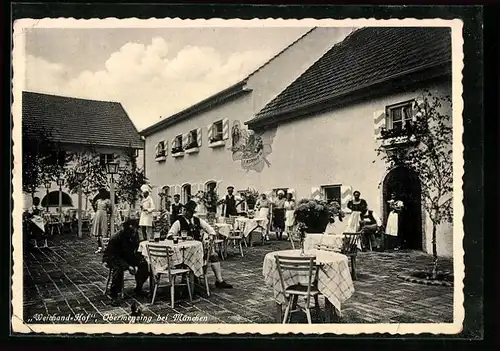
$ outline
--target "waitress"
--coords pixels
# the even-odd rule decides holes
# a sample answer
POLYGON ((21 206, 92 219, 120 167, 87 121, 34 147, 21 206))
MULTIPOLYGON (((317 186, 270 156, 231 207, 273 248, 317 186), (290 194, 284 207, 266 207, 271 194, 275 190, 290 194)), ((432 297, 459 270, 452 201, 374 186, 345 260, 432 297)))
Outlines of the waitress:
POLYGON ((351 233, 355 233, 360 230, 361 218, 366 212, 368 207, 367 203, 364 199, 360 198, 360 193, 357 189, 353 194, 354 198, 348 202, 347 206, 352 212, 348 220, 347 225, 346 232, 351 233))
POLYGON ((150 189, 148 185, 145 184, 140 188, 143 193, 143 199, 141 203, 141 212, 139 224, 142 228, 143 238, 151 241, 154 240, 153 227, 153 211, 155 210, 155 206, 152 198, 150 194, 150 189))
POLYGON ((282 189, 277 192, 278 197, 273 203, 273 223, 276 233, 277 239, 282 241, 282 235, 284 230, 285 224, 285 207, 284 209, 286 199, 285 198, 285 193, 282 189))
POLYGON ((289 238, 292 235, 293 231, 293 227, 295 223, 294 213, 295 211, 295 200, 293 199, 293 195, 290 191, 289 193, 288 191, 286 200, 284 204, 285 214, 285 230, 289 238))

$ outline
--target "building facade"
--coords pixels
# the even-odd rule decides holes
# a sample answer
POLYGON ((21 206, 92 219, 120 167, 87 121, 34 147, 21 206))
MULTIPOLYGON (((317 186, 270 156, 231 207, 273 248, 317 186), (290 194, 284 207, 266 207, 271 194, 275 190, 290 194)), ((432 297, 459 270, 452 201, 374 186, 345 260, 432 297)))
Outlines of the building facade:
MULTIPOLYGON (((23 92, 22 99, 22 128, 23 138, 35 138, 43 131, 43 137, 49 138, 51 143, 57 144, 57 154, 54 158, 54 162, 64 163, 66 167, 75 167, 75 161, 64 162, 72 155, 79 155, 92 158, 104 168, 108 162, 116 162, 121 167, 126 167, 129 154, 133 152, 137 157, 138 167, 142 166, 144 142, 121 104, 116 102, 99 101, 51 95, 31 92, 23 92)), ((43 184, 33 195, 42 199, 42 204, 55 211, 59 200, 59 187, 55 181, 51 181, 48 190, 43 184)), ((78 195, 70 192, 64 184, 61 189, 63 193, 63 207, 75 208, 78 206, 78 195)), ((31 206, 32 194, 24 193, 24 208, 31 206)), ((83 198, 83 208, 88 207, 87 199, 83 198)))
MULTIPOLYGON (((168 125, 163 129, 146 131, 146 148, 145 157, 147 176, 162 191, 181 194, 185 199, 189 190, 205 190, 212 184, 216 185, 221 196, 227 185, 233 185, 237 191, 252 187, 261 192, 271 192, 277 189, 293 189, 296 198, 320 197, 338 200, 344 209, 354 190, 359 190, 371 209, 386 218, 388 196, 396 184, 414 199, 420 197, 419 177, 402 169, 389 169, 376 150, 381 143, 380 136, 382 126, 391 130, 412 117, 412 107, 427 90, 437 96, 451 95, 451 35, 447 28, 363 28, 354 32, 341 42, 333 45, 290 84, 256 110, 253 95, 260 91, 257 85, 230 98, 191 115, 181 122, 168 125), (169 144, 197 147, 184 149, 165 148, 169 144), (157 145, 164 141, 163 149, 157 145)), ((411 248, 431 252, 430 222, 423 211, 422 202, 417 200, 409 204, 412 218, 407 235, 411 248)), ((443 224, 439 229, 437 240, 438 254, 442 256, 452 256, 453 241, 452 228, 443 224)))

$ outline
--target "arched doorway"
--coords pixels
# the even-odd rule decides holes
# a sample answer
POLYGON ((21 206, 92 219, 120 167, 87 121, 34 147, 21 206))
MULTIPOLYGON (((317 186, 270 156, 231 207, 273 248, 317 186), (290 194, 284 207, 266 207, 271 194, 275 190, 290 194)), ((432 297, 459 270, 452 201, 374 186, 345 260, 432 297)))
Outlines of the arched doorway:
MULTIPOLYGON (((44 207, 58 207, 59 205, 59 191, 53 191, 46 195, 45 195, 41 201, 41 206, 44 207)), ((73 204, 71 196, 66 193, 67 192, 62 192, 62 207, 73 207, 73 204)))
POLYGON ((390 171, 386 176, 383 183, 383 191, 384 211, 383 216, 385 225, 390 210, 387 202, 393 192, 404 202, 404 209, 399 218, 398 230, 401 243, 403 247, 409 249, 422 250, 422 217, 421 194, 421 187, 420 180, 417 174, 405 167, 397 167, 390 171))

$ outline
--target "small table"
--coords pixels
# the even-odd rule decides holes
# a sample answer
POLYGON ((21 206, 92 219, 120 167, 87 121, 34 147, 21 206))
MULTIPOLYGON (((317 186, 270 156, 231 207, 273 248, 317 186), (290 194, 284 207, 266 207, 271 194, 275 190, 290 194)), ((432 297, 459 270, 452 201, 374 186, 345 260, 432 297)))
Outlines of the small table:
POLYGON ((332 249, 337 250, 340 252, 343 246, 344 235, 333 234, 306 234, 304 242, 304 249, 307 250, 316 249, 318 245, 323 245, 327 246, 332 249))
MULTIPOLYGON (((325 303, 327 322, 330 322, 333 312, 337 313, 340 317, 341 311, 341 303, 350 298, 354 292, 354 287, 348 264, 348 257, 338 253, 313 249, 304 251, 306 255, 314 255, 316 258, 316 263, 322 266, 319 270, 317 279, 318 283, 318 289, 325 297, 325 303)), ((282 316, 282 305, 286 300, 283 293, 280 279, 275 259, 275 255, 294 256, 300 257, 301 250, 283 250, 269 253, 265 256, 263 264, 263 272, 265 284, 273 288, 273 290, 276 306, 276 322, 280 324, 282 316)), ((297 284, 307 285, 307 272, 294 272, 294 275, 285 275, 285 282, 286 286, 291 286, 297 284)))
POLYGON ((218 233, 222 235, 227 238, 228 236, 229 238, 232 228, 233 227, 229 224, 225 223, 214 223, 214 225, 217 229, 218 233))
POLYGON ((258 228, 262 228, 266 233, 267 229, 268 219, 266 218, 250 218, 240 217, 235 219, 235 227, 240 229, 242 232, 244 237, 247 238, 252 232, 258 228))

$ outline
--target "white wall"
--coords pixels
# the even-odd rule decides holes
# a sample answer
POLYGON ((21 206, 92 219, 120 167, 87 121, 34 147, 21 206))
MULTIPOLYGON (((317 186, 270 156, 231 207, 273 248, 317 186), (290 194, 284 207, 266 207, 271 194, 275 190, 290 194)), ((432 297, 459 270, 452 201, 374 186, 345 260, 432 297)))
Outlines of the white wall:
POLYGON ((255 74, 251 76, 248 82, 248 86, 254 90, 253 97, 253 111, 255 114, 280 93, 326 53, 333 46, 344 39, 353 29, 347 28, 317 27, 275 58, 268 64, 264 66, 255 74))
MULTIPOLYGON (((110 154, 112 153, 119 156, 118 160, 121 166, 125 166, 125 157, 126 153, 125 150, 118 148, 100 147, 96 147, 94 151, 98 154, 110 154)), ((88 148, 84 146, 80 145, 70 145, 66 144, 61 147, 67 152, 79 153, 88 152, 88 148)), ((75 209, 78 205, 78 194, 71 194, 67 188, 63 186, 62 190, 71 196, 75 209)), ((24 209, 29 208, 32 204, 31 195, 25 193, 23 197, 24 201, 24 209)), ((35 195, 42 200, 47 193, 46 189, 43 187, 38 189, 35 195)), ((59 187, 57 186, 56 182, 53 182, 49 192, 58 191, 59 187)), ((82 200, 83 208, 85 205, 85 196, 82 200)), ((72 167, 71 163, 66 166, 68 167, 72 167)), ((140 154, 142 154, 142 150, 139 150, 140 154)))
MULTIPOLYGON (((267 159, 271 164, 260 173, 253 171, 246 172, 241 165, 241 161, 232 161, 232 152, 228 150, 230 139, 226 148, 212 149, 207 147, 206 125, 221 118, 237 119, 242 122, 246 121, 252 109, 249 95, 175 125, 146 139, 147 162, 147 176, 153 185, 180 185, 186 182, 195 183, 203 183, 212 179, 221 181, 222 194, 228 184, 234 185, 237 190, 253 187, 260 191, 266 191, 280 187, 287 187, 295 189, 297 198, 309 197, 311 188, 331 184, 343 184, 359 190, 372 208, 380 214, 382 205, 381 186, 387 167, 376 154, 376 139, 374 135, 373 113, 393 104, 418 97, 418 92, 407 91, 370 101, 356 104, 340 109, 282 124, 278 128, 272 144, 272 152, 267 159), (199 127, 203 127, 203 142, 198 154, 187 155, 177 159, 171 158, 170 149, 166 162, 157 163, 154 159, 154 145, 160 140, 164 138, 170 142, 174 135, 199 127)), ((452 257, 452 228, 446 225, 441 227, 438 242, 439 255, 452 257)), ((424 231, 424 249, 430 253, 430 229, 428 224, 424 231)), ((443 84, 428 87, 436 93, 449 93, 447 86, 443 84)))

